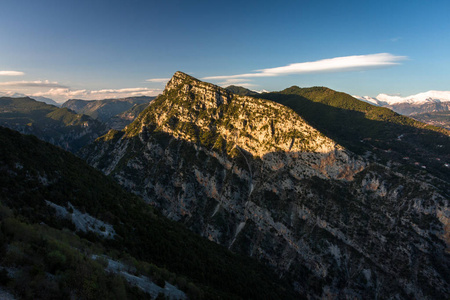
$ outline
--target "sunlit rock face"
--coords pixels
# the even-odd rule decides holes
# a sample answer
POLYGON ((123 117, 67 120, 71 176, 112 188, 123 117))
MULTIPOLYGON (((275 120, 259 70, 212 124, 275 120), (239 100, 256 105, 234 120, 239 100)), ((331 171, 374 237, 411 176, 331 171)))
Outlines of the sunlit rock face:
POLYGON ((168 83, 163 94, 156 99, 122 132, 110 132, 83 153, 91 164, 109 174, 124 186, 139 194, 169 217, 184 223, 192 230, 234 251, 252 256, 275 268, 281 276, 289 276, 295 281, 299 294, 317 298, 439 298, 449 294, 449 243, 449 219, 448 198, 429 184, 392 172, 388 167, 373 163, 355 155, 309 125, 291 109, 267 100, 235 95, 217 86, 200 81, 178 71, 168 83))

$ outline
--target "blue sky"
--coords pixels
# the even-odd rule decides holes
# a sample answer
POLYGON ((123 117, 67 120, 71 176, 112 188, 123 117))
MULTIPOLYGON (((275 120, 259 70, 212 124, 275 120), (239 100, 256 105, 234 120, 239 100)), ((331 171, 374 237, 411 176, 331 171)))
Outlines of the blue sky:
POLYGON ((16 92, 50 97, 61 101, 67 98, 80 98, 91 99, 138 94, 158 94, 164 86, 164 80, 148 81, 148 79, 169 78, 178 70, 217 84, 241 83, 255 90, 280 90, 293 85, 302 87, 320 85, 353 94, 375 96, 379 93, 409 95, 430 90, 450 90, 450 1, 265 1, 158 1, 42 0, 38 1, 2 0, 0 12, 0 93, 16 92), (289 65, 294 65, 289 68, 275 69, 289 65))

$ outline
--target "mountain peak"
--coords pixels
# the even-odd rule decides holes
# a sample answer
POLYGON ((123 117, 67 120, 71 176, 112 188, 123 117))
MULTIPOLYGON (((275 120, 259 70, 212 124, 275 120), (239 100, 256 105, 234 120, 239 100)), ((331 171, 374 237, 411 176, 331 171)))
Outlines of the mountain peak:
POLYGON ((325 156, 336 151, 343 152, 343 148, 308 124, 296 113, 284 106, 271 101, 245 96, 240 96, 213 84, 201 81, 182 72, 176 72, 167 84, 163 94, 155 100, 141 116, 127 128, 127 136, 135 136, 145 132, 149 128, 168 134, 176 138, 210 149, 216 147, 219 152, 225 151, 228 156, 235 157, 241 149, 254 157, 262 158, 270 153, 283 152, 296 154, 303 153, 320 153, 325 156))
POLYGON ((167 93, 174 89, 178 89, 183 88, 187 91, 193 86, 197 86, 198 87, 202 86, 204 88, 213 89, 222 93, 229 94, 226 90, 220 87, 210 83, 204 82, 194 77, 180 71, 177 71, 168 82, 165 89, 164 93, 167 93))
POLYGON ((197 81, 199 80, 195 78, 190 75, 189 75, 186 73, 180 71, 176 71, 172 77, 173 78, 190 79, 197 80, 197 81))
POLYGON ((178 87, 180 84, 196 82, 200 83, 201 81, 187 74, 180 71, 176 71, 178 72, 175 72, 171 79, 170 79, 166 85, 166 89, 170 89, 178 87))

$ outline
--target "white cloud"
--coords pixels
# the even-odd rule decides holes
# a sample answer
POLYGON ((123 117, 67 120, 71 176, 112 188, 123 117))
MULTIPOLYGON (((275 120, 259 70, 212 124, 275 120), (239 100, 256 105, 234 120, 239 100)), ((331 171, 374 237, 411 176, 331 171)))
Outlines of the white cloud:
POLYGON ((33 93, 31 96, 42 96, 51 98, 58 102, 63 102, 69 99, 74 98, 86 100, 98 100, 112 98, 121 98, 139 96, 155 96, 162 92, 162 89, 135 88, 112 89, 92 90, 92 91, 84 89, 76 90, 72 90, 68 88, 53 88, 47 91, 33 93))
POLYGON ((251 89, 252 88, 257 87, 258 85, 246 82, 237 82, 232 84, 224 83, 226 84, 222 84, 220 85, 226 87, 232 85, 239 86, 251 89))
POLYGON ((101 93, 137 93, 141 92, 145 93, 154 90, 146 88, 142 88, 138 87, 140 88, 132 88, 114 89, 104 89, 95 91, 91 91, 92 94, 101 93))
POLYGON ((71 90, 67 88, 53 88, 47 91, 33 93, 32 96, 39 96, 58 97, 63 96, 69 98, 75 97, 77 96, 84 95, 88 92, 85 89, 81 90, 71 90))
POLYGON ((360 55, 340 57, 326 59, 310 62, 296 63, 285 66, 279 67, 256 70, 254 73, 249 73, 233 75, 203 77, 206 80, 216 80, 225 79, 225 80, 241 78, 272 77, 295 74, 318 73, 354 71, 388 67, 400 64, 399 62, 408 58, 405 56, 397 56, 387 53, 377 53, 379 54, 360 55))
POLYGON ((244 78, 234 78, 236 79, 231 78, 229 79, 225 79, 227 80, 217 83, 220 85, 224 87, 230 86, 231 85, 240 86, 248 88, 252 88, 258 86, 258 85, 251 83, 249 83, 249 81, 251 82, 252 80, 244 78))
POLYGON ((148 79, 145 81, 149 82, 164 83, 169 81, 171 79, 169 78, 155 78, 151 79, 148 79))
POLYGON ((21 76, 26 74, 24 72, 16 71, 0 71, 0 76, 21 76))
POLYGON ((39 80, 40 81, 18 81, 0 82, 0 86, 11 87, 22 87, 20 88, 27 87, 43 87, 62 88, 67 88, 66 86, 62 85, 57 82, 51 82, 47 80, 43 81, 39 80))

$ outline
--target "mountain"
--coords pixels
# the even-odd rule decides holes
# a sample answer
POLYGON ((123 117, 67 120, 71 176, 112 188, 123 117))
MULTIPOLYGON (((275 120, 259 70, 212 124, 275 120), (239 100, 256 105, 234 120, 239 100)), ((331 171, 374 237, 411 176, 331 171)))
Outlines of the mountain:
POLYGON ((325 87, 300 88, 295 86, 276 93, 267 93, 260 96, 277 102, 292 108, 308 122, 352 151, 361 155, 369 156, 379 163, 390 164, 392 168, 402 173, 409 172, 412 176, 424 169, 447 182, 450 182, 450 175, 445 163, 450 160, 450 131, 428 125, 398 114, 386 108, 374 106, 358 100, 347 94, 334 91, 325 87))
POLYGON ((382 106, 387 105, 395 105, 404 103, 413 104, 435 103, 439 103, 450 102, 450 91, 430 91, 421 93, 405 97, 388 95, 386 94, 380 94, 375 98, 367 96, 352 96, 358 99, 368 102, 382 106))
POLYGON ((231 93, 243 96, 254 96, 259 94, 258 92, 239 86, 229 85, 231 86, 226 87, 225 89, 231 93))
POLYGON ((126 111, 130 109, 137 104, 147 104, 156 97, 139 96, 141 97, 132 97, 117 99, 91 100, 82 100, 72 99, 65 102, 62 107, 68 108, 78 113, 84 114, 101 121, 106 122, 113 117, 126 111))
POLYGON ((399 115, 387 109, 371 106, 348 95, 323 88, 302 89, 294 87, 278 93, 270 93, 254 97, 237 95, 217 86, 203 82, 178 71, 167 84, 163 94, 158 97, 123 131, 112 131, 81 151, 89 163, 112 177, 123 186, 159 208, 164 215, 185 225, 193 231, 238 253, 253 257, 273 268, 282 278, 292 276, 298 295, 313 298, 446 298, 450 292, 450 223, 448 170, 441 159, 434 167, 433 160, 448 158, 449 134, 445 130, 429 126, 399 115), (403 148, 418 145, 417 155, 404 160, 404 154, 415 151, 403 148), (416 166, 408 160, 419 157, 429 164, 416 166), (443 147, 426 146, 421 143, 430 139, 443 147))
POLYGON ((40 140, 33 136, 27 136, 0 126, 0 173, 0 257, 0 295, 9 292, 18 298, 35 299, 151 299, 163 297, 176 299, 294 299, 293 288, 287 280, 277 278, 273 272, 252 259, 234 254, 224 248, 194 234, 181 225, 167 219, 137 196, 126 192, 115 182, 70 153, 40 140))
POLYGON ((57 107, 61 106, 61 103, 58 103, 52 99, 46 97, 38 96, 31 96, 29 97, 37 101, 39 101, 50 105, 59 106, 57 107))
POLYGON ((141 112, 148 106, 148 103, 145 103, 141 104, 135 104, 129 109, 121 113, 114 116, 107 121, 106 124, 109 128, 117 130, 121 130, 123 129, 129 124, 136 119, 141 112))
POLYGON ((58 103, 52 99, 46 97, 38 96, 30 96, 20 93, 10 92, 4 93, 6 92, 0 92, 0 96, 3 97, 20 98, 29 97, 37 101, 56 106, 60 107, 59 106, 62 104, 58 103))
POLYGON ((444 128, 448 130, 450 130, 450 110, 445 111, 431 112, 413 115, 412 117, 417 120, 425 123, 430 124, 444 128))
POLYGON ((69 151, 76 152, 81 148, 107 132, 106 126, 100 122, 85 115, 77 114, 65 108, 59 108, 55 106, 46 104, 27 97, 21 98, 0 97, 0 125, 13 129, 26 134, 32 134, 42 139, 69 151))
POLYGON ((400 114, 408 116, 414 116, 418 114, 450 111, 450 91, 430 91, 406 97, 392 96, 384 94, 381 94, 374 98, 366 96, 362 97, 358 96, 352 96, 358 99, 372 104, 388 108, 400 114))

